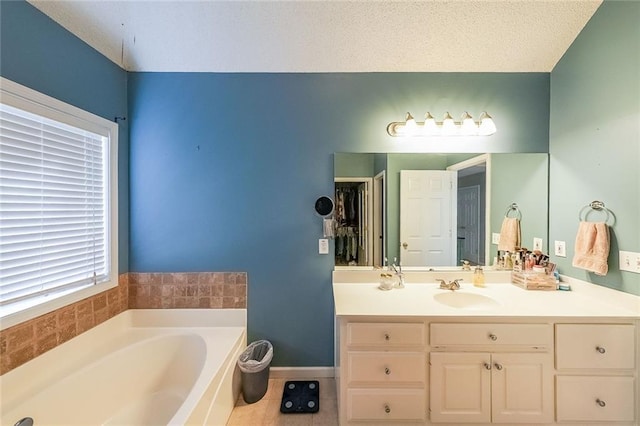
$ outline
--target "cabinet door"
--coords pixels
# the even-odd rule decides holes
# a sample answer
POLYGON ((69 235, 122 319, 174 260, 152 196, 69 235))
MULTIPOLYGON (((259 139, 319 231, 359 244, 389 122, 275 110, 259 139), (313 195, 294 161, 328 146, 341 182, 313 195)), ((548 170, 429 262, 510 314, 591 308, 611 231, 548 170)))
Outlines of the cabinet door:
POLYGON ((514 353, 493 353, 492 358, 491 382, 492 394, 492 419, 494 423, 549 423, 553 421, 553 405, 554 401, 552 368, 553 362, 551 354, 514 353))
POLYGON ((468 423, 487 423, 491 421, 491 356, 487 353, 432 353, 430 355, 430 416, 431 422, 468 423))

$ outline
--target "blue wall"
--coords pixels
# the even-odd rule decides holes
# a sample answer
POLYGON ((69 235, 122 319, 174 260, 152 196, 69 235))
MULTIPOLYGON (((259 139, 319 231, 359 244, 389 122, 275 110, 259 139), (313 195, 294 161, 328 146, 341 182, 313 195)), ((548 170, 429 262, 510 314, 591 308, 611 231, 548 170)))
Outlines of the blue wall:
POLYGON ((297 366, 328 366, 333 364, 333 308, 331 282, 333 256, 317 254, 318 238, 322 237, 322 224, 313 207, 317 196, 333 193, 333 152, 510 152, 548 152, 549 74, 220 74, 204 73, 132 73, 129 78, 131 197, 130 265, 132 271, 247 271, 249 280, 248 311, 249 339, 268 338, 275 346, 274 365, 297 366), (386 124, 403 118, 408 109, 418 116, 428 110, 437 114, 488 111, 494 116, 499 132, 489 138, 409 142, 386 135, 386 124))
MULTIPOLYGON (((0 76, 110 120, 117 116, 127 116, 127 73, 119 67, 29 4, 23 1, 0 1, 0 76)), ((128 272, 128 133, 127 122, 119 125, 119 272, 128 272)))
POLYGON ((245 271, 249 273, 249 339, 268 338, 275 343, 274 365, 328 366, 333 364, 333 313, 331 283, 333 255, 317 255, 317 240, 321 235, 321 221, 312 208, 318 196, 333 193, 333 152, 547 152, 549 125, 549 75, 544 73, 524 74, 458 73, 410 74, 276 74, 136 73, 128 74, 24 1, 0 1, 0 75, 109 119, 128 115, 128 121, 120 126, 120 271, 245 271), (476 117, 485 109, 494 116, 499 132, 490 138, 404 141, 387 136, 386 124, 403 118, 406 111, 412 111, 417 118, 427 110, 440 117, 446 110, 457 116, 467 109, 476 117))
MULTIPOLYGON (((640 274, 619 271, 619 250, 640 252, 640 2, 606 1, 597 11, 551 73, 550 180, 550 242, 562 240, 567 242, 567 258, 554 257, 562 273, 580 279, 640 295, 640 274), (579 210, 593 200, 602 200, 615 216, 615 223, 611 230, 611 250, 609 258, 609 272, 604 278, 571 266, 579 210)), ((605 220, 604 214, 593 213, 588 220, 605 220)))

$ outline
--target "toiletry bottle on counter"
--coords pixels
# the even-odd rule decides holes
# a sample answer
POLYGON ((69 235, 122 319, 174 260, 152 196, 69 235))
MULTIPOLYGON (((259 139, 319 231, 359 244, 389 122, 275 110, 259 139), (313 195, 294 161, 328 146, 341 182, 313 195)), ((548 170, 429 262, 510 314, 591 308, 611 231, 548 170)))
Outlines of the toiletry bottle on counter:
POLYGON ((483 270, 479 265, 475 269, 473 277, 473 285, 476 287, 485 287, 485 279, 484 275, 483 270))

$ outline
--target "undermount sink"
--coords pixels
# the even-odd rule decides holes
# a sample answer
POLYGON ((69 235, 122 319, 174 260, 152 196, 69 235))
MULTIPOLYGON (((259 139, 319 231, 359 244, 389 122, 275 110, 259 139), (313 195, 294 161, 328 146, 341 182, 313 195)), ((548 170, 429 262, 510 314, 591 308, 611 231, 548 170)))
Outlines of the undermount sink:
POLYGON ((481 310, 490 309, 499 305, 499 303, 493 298, 480 294, 457 291, 447 291, 445 292, 434 295, 434 300, 440 303, 453 308, 475 310, 481 310))

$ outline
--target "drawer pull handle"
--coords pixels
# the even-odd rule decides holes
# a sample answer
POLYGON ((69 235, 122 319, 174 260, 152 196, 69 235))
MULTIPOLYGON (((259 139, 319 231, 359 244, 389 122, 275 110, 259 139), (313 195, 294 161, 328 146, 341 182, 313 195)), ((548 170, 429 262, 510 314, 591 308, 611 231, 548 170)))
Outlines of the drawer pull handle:
POLYGON ((485 362, 484 365, 483 363, 485 369, 487 370, 491 370, 491 366, 490 364, 485 362))
POLYGON ((606 405, 605 401, 602 400, 598 398, 597 400, 596 398, 596 403, 601 407, 605 407, 606 405))
POLYGON ((384 409, 385 413, 389 414, 391 411, 391 410, 388 404, 385 404, 385 408, 384 409))
POLYGON ((496 335, 492 333, 493 334, 489 334, 489 338, 493 341, 496 341, 497 339, 497 335, 496 335))
POLYGON ((387 341, 391 340, 390 339, 390 335, 387 333, 384 334, 384 339, 387 341))
POLYGON ((390 375, 391 373, 390 369, 387 367, 385 367, 385 371, 384 369, 386 375, 390 375))
POLYGON ((600 354, 604 354, 606 351, 604 347, 598 346, 596 347, 596 351, 600 353, 600 354))
POLYGON ((501 364, 495 363, 494 364, 495 368, 500 371, 501 369, 502 371, 503 367, 501 364))

